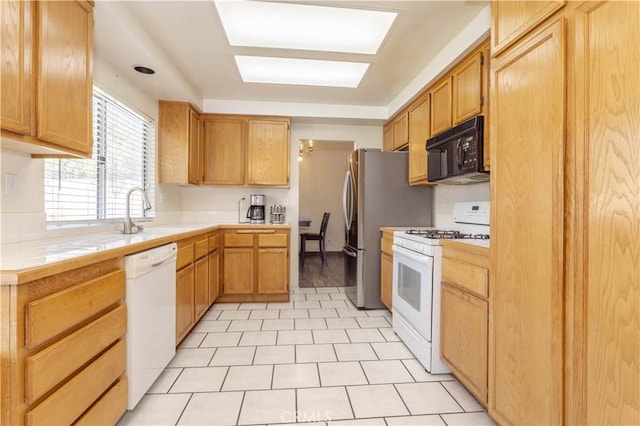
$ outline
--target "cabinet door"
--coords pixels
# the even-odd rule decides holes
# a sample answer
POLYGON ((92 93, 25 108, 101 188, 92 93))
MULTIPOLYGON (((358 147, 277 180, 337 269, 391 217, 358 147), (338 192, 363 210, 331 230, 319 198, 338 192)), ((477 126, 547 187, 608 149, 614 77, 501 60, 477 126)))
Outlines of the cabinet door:
POLYGON ((381 300, 390 311, 392 308, 392 289, 393 267, 393 260, 392 255, 383 252, 381 255, 381 300))
POLYGON ((289 155, 290 151, 289 134, 289 121, 253 120, 249 120, 247 153, 248 161, 248 169, 247 184, 252 185, 281 186, 289 187, 289 155))
POLYGON ((500 54, 503 50, 542 22, 565 4, 564 0, 513 1, 492 0, 491 3, 492 19, 491 32, 492 54, 496 55, 500 54))
POLYGON ((416 101, 409 109, 409 182, 411 185, 424 184, 428 184, 426 141, 429 137, 429 125, 430 113, 429 96, 425 97, 416 101))
POLYGON ((219 118, 206 118, 204 122, 203 143, 203 183, 215 185, 243 185, 245 181, 245 167, 246 157, 245 152, 246 118, 221 117, 219 118))
POLYGON ((184 338, 194 321, 194 268, 192 264, 176 272, 176 346, 184 338))
POLYGON ((209 261, 208 288, 208 302, 209 306, 214 303, 219 294, 219 250, 216 250, 208 255, 209 261))
POLYGON ((441 335, 441 357, 452 369, 462 383, 483 403, 487 403, 488 385, 488 303, 456 288, 443 283, 441 300, 442 310, 441 335))
POLYGON ((33 90, 32 72, 33 26, 32 10, 34 2, 20 0, 3 0, 0 5, 1 11, 1 36, 0 41, 2 62, 0 60, 1 78, 0 85, 1 97, 1 128, 24 135, 30 135, 32 127, 33 100, 32 96, 33 90))
POLYGON ((199 115, 196 111, 189 109, 189 141, 188 166, 188 182, 196 185, 200 184, 202 177, 202 171, 201 167, 202 159, 201 122, 199 115))
POLYGON ((482 112, 482 83, 483 79, 482 72, 482 65, 483 57, 482 52, 479 52, 455 68, 453 75, 453 125, 458 124, 482 112))
POLYGON ((565 407, 570 413, 569 424, 640 424, 640 237, 640 146, 638 130, 640 121, 640 51, 637 44, 640 39, 640 2, 586 2, 577 6, 574 41, 575 51, 570 50, 570 58, 575 61, 576 71, 573 97, 576 107, 575 130, 576 154, 570 158, 576 161, 575 173, 578 189, 571 201, 575 206, 572 210, 570 226, 574 250, 567 254, 567 268, 577 270, 567 280, 568 294, 576 294, 572 309, 583 324, 572 331, 573 343, 568 348, 578 348, 578 353, 568 353, 567 362, 575 381, 565 407))
POLYGON ((434 136, 452 127, 452 78, 449 76, 436 85, 431 92, 431 135, 434 136))
POLYGON ((393 151, 393 122, 389 122, 384 125, 383 130, 383 151, 393 151))
POLYGON ((38 54, 37 85, 38 91, 37 138, 56 144, 90 156, 92 152, 92 84, 93 14, 93 6, 85 1, 45 1, 37 3, 38 15, 38 54))
POLYGON ((288 276, 289 269, 288 252, 288 248, 272 248, 262 249, 258 249, 258 293, 263 294, 288 294, 288 276))
POLYGON ((195 322, 205 313, 209 306, 209 300, 208 291, 209 287, 208 268, 208 257, 206 256, 195 262, 194 302, 195 322))
POLYGON ((251 294, 255 291, 253 290, 254 276, 254 248, 225 248, 223 254, 223 292, 225 295, 230 294, 251 294))
POLYGON ((489 409, 492 416, 501 424, 562 424, 563 330, 563 212, 563 176, 565 105, 565 54, 564 19, 556 19, 495 60, 492 66, 492 103, 490 107, 492 151, 491 208, 491 277, 490 288, 492 317, 490 378, 493 391, 489 409))
POLYGON ((403 147, 408 144, 409 130, 409 116, 408 111, 404 111, 399 114, 393 122, 393 149, 397 150, 403 147))

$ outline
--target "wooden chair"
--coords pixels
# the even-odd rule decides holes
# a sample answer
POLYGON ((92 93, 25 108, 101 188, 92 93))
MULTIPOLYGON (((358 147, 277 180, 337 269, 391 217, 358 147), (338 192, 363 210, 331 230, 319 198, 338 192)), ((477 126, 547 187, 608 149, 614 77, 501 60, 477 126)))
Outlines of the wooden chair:
POLYGON ((325 242, 326 230, 328 225, 330 214, 329 212, 324 212, 323 217, 321 224, 319 233, 313 233, 305 232, 300 234, 301 240, 300 244, 301 262, 304 266, 304 260, 306 252, 306 241, 319 241, 319 247, 321 254, 323 265, 326 261, 325 252, 325 242))

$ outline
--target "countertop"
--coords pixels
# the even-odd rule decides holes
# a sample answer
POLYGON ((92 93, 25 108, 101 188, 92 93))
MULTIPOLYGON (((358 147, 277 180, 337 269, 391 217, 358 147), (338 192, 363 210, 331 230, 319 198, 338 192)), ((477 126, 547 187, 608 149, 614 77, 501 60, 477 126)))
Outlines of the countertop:
POLYGON ((266 224, 262 225, 229 223, 220 223, 216 224, 177 224, 147 225, 141 233, 125 235, 118 231, 114 231, 37 240, 0 245, 0 285, 18 285, 45 276, 108 259, 135 253, 205 232, 228 228, 261 228, 290 229, 290 224, 266 224))

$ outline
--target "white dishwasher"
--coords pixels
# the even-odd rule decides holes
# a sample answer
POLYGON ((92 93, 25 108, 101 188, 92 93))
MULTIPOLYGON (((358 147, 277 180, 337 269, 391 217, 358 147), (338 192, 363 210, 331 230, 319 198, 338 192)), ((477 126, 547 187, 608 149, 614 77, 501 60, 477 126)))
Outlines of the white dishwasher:
POLYGON ((177 245, 173 243, 124 257, 125 259, 127 318, 127 340, 128 409, 132 410, 175 355, 176 305, 176 263, 177 245))

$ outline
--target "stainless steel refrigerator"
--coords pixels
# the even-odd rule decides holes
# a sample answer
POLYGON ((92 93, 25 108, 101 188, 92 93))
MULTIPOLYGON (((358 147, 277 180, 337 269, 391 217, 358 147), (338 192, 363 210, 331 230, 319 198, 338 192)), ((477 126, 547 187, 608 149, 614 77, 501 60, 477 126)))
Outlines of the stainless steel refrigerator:
POLYGON ((433 192, 431 187, 408 186, 408 152, 384 152, 374 149, 359 149, 349 155, 343 190, 343 213, 345 224, 345 244, 343 251, 345 258, 345 275, 346 293, 351 301, 359 308, 374 309, 385 307, 381 302, 380 289, 381 226, 432 226, 432 204, 433 192))

